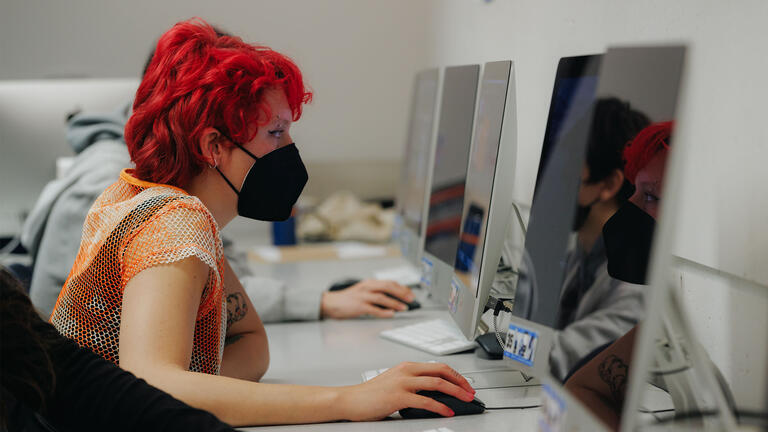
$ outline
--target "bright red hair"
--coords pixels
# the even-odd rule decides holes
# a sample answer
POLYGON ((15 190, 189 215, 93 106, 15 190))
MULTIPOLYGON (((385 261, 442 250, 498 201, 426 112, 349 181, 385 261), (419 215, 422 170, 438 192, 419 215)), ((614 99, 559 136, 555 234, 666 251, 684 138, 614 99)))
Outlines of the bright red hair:
POLYGON ((248 44, 237 37, 217 34, 214 28, 201 19, 193 19, 176 24, 161 37, 135 96, 132 114, 125 127, 125 138, 131 158, 135 164, 134 176, 146 181, 183 187, 200 172, 207 162, 201 151, 199 144, 204 129, 208 127, 224 128, 224 132, 240 143, 251 141, 257 132, 259 114, 263 113, 268 120, 271 116, 268 106, 262 100, 266 89, 278 88, 284 91, 293 114, 293 122, 300 118, 303 105, 311 100, 312 95, 305 87, 301 72, 291 59, 267 47, 248 44))
POLYGON ((625 163, 624 170, 625 178, 634 185, 637 174, 650 162, 653 157, 661 151, 669 149, 672 130, 674 125, 672 121, 654 123, 641 130, 624 150, 623 155, 625 163))

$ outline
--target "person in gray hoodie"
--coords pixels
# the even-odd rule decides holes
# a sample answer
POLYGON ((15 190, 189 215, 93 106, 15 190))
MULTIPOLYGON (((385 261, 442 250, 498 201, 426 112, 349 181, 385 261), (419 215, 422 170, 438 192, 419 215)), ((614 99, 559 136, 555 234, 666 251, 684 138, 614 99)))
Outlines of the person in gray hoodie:
MULTIPOLYGON (((62 176, 46 185, 24 224, 21 240, 33 259, 33 268, 30 286, 30 297, 33 303, 46 317, 50 315, 72 267, 79 249, 84 221, 93 203, 106 188, 117 181, 121 170, 133 166, 122 133, 131 112, 131 103, 126 102, 112 112, 106 113, 79 112, 68 120, 67 141, 76 154, 73 164, 62 176)), ((413 301, 413 294, 408 288, 391 281, 364 280, 342 291, 328 292, 322 287, 290 287, 282 281, 254 275, 247 263, 246 253, 238 250, 230 240, 223 238, 224 254, 241 282, 263 322, 314 320, 322 318, 351 318, 367 314, 379 317, 391 317, 395 310, 405 310, 407 306, 390 298, 380 300, 385 293, 397 296, 407 301, 413 301)))

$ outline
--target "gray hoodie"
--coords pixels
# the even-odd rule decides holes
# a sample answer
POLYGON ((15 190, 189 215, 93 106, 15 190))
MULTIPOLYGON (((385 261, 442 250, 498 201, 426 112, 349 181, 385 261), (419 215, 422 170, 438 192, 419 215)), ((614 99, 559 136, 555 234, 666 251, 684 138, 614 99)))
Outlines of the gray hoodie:
MULTIPOLYGON (((117 181, 121 170, 133 166, 123 138, 124 126, 130 114, 130 103, 126 103, 109 114, 79 113, 68 121, 67 140, 76 153, 75 161, 62 177, 47 184, 26 221, 22 231, 22 243, 32 255, 34 265, 30 288, 30 296, 34 305, 47 316, 51 314, 59 294, 73 265, 80 246, 83 225, 88 212, 95 201, 106 188, 117 181)), ((246 262, 246 254, 236 252, 231 242, 223 239, 224 252, 263 321, 304 320, 319 319, 321 295, 314 290, 310 292, 298 289, 289 289, 282 281, 253 276, 246 262)))

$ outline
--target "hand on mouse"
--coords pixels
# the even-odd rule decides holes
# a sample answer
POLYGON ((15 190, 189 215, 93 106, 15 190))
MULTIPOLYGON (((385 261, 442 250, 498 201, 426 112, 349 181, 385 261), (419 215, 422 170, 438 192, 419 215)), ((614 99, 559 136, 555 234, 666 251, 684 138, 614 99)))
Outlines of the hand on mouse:
POLYGON ((453 396, 463 401, 468 402, 473 400, 475 391, 464 377, 447 365, 440 363, 423 363, 403 362, 365 383, 345 388, 341 395, 341 404, 347 412, 344 417, 352 421, 362 421, 379 420, 403 408, 417 408, 431 411, 443 416, 454 416, 453 411, 445 405, 431 398, 415 394, 422 390, 434 390, 453 396))
POLYGON ((414 301, 414 296, 409 288, 392 281, 376 280, 369 279, 362 281, 343 290, 323 293, 321 303, 321 317, 341 319, 348 318, 354 318, 368 314, 380 318, 388 318, 393 316, 395 311, 404 311, 408 309, 407 305, 384 294, 388 294, 397 297, 407 302, 414 301))

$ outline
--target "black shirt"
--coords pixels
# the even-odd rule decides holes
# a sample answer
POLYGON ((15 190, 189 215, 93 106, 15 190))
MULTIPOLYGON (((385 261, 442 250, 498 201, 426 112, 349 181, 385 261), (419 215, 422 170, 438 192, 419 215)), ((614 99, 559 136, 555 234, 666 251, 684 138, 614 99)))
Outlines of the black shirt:
MULTIPOLYGON (((49 351, 56 377, 54 393, 45 400, 46 409, 44 414, 37 413, 27 407, 5 387, 0 388, 2 396, 8 407, 7 427, 9 432, 24 431, 225 431, 235 431, 230 426, 220 421, 213 414, 189 406, 88 350, 80 347, 74 342, 56 334, 59 339, 49 351)), ((39 319, 34 330, 46 333, 47 337, 56 329, 39 319)))

